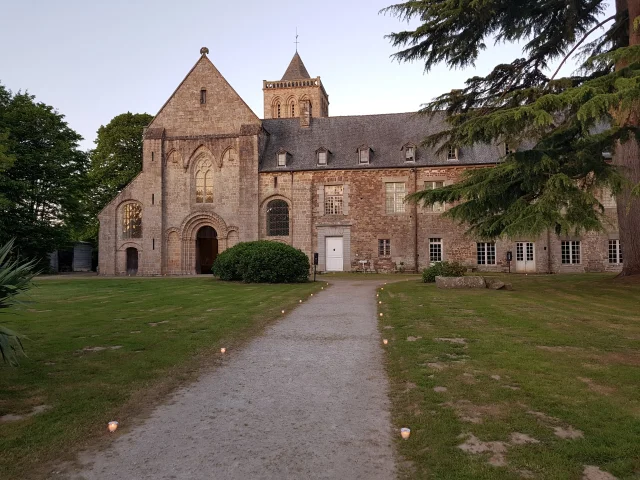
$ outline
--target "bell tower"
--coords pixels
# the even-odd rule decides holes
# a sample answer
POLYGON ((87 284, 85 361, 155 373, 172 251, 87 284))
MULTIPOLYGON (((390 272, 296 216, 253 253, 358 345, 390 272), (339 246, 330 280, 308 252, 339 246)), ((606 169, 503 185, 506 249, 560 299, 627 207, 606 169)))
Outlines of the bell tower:
POLYGON ((329 117, 329 103, 328 96, 322 84, 320 77, 311 78, 297 50, 281 80, 271 81, 263 80, 264 108, 264 119, 283 118, 298 118, 304 115, 309 121, 311 117, 329 117))

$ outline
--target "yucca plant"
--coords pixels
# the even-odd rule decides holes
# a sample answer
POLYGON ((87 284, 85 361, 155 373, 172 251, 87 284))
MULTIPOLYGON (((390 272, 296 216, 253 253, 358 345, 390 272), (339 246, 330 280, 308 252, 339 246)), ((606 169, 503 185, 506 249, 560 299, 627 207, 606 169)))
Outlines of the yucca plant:
MULTIPOLYGON (((18 258, 12 258, 11 253, 15 239, 11 239, 8 243, 0 247, 0 312, 15 303, 15 296, 29 289, 31 285, 31 280, 38 273, 33 271, 36 261, 22 261, 18 258)), ((22 335, 0 325, 0 354, 4 363, 13 366, 18 365, 18 357, 20 354, 24 355, 24 349, 21 341, 22 335)))

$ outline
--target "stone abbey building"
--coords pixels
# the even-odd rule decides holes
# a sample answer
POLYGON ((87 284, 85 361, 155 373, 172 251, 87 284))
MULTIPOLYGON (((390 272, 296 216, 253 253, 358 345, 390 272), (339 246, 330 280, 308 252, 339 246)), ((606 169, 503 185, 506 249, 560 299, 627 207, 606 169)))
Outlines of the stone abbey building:
POLYGON ((479 270, 507 271, 506 252, 512 252, 511 272, 575 272, 620 270, 622 260, 616 224, 615 202, 608 194, 603 202, 611 222, 609 232, 562 238, 551 232, 538 238, 523 237, 507 241, 483 242, 465 236, 465 228, 441 217, 448 205, 425 207, 403 202, 406 195, 425 188, 435 188, 455 181, 465 169, 495 164, 507 153, 505 144, 476 145, 440 155, 420 145, 422 138, 444 127, 444 117, 428 118, 411 113, 330 117, 328 95, 320 77, 311 78, 297 52, 281 80, 263 82, 264 120, 257 117, 213 65, 203 47, 200 58, 143 133, 143 171, 100 213, 99 272, 104 275, 185 275, 209 272, 216 255, 239 242, 266 239, 288 243, 308 254, 319 253, 319 271, 415 271, 440 260, 456 260, 479 270))

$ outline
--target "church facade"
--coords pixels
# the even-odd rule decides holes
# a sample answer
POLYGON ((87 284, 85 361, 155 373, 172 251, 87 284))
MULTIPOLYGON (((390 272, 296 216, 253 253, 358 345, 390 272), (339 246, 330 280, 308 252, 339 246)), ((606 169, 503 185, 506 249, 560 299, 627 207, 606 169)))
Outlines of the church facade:
POLYGON ((329 117, 329 98, 320 77, 311 77, 297 52, 281 80, 263 81, 264 119, 257 117, 213 65, 203 47, 200 58, 143 133, 143 171, 100 213, 99 272, 103 275, 189 275, 209 272, 217 254, 239 242, 263 239, 284 242, 302 250, 312 259, 314 251, 319 254, 318 271, 416 271, 442 260, 459 261, 479 271, 550 272, 620 271, 622 262, 614 199, 605 194, 602 202, 610 222, 605 232, 585 234, 581 237, 561 237, 550 231, 540 237, 484 242, 466 236, 465 228, 441 217, 448 205, 424 207, 404 202, 405 196, 418 190, 454 183, 466 169, 493 166, 509 151, 504 144, 476 145, 439 154, 420 145, 424 137, 445 127, 445 117, 428 118, 411 113, 329 117))

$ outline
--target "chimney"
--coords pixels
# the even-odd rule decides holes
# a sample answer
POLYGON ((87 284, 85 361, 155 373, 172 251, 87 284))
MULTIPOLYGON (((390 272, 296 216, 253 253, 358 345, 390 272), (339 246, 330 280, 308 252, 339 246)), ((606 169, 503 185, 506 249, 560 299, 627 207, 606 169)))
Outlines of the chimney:
POLYGON ((304 100, 302 103, 302 107, 300 113, 300 124, 302 128, 309 128, 310 126, 312 114, 312 108, 310 100, 304 100))

